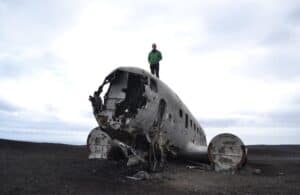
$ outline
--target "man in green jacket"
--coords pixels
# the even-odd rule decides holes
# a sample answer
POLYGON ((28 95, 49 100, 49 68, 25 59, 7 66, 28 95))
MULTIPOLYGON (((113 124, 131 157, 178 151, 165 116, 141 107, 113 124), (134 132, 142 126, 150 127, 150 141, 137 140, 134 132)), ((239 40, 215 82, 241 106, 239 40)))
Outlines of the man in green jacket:
POLYGON ((148 56, 148 61, 150 65, 151 72, 154 76, 155 74, 159 79, 159 61, 162 60, 162 56, 161 52, 156 49, 156 45, 154 42, 152 45, 152 49, 148 56))

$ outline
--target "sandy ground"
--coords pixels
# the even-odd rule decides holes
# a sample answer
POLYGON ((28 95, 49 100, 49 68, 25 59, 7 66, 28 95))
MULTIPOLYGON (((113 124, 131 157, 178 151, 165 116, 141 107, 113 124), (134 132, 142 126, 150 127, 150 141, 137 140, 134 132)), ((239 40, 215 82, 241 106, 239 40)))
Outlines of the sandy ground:
POLYGON ((137 181, 126 178, 126 176, 131 175, 137 172, 137 168, 128 168, 121 163, 112 161, 87 160, 88 151, 84 146, 76 146, 53 144, 44 144, 20 142, 0 140, 0 194, 102 194, 202 194, 300 194, 300 146, 248 146, 248 162, 247 166, 235 175, 227 173, 218 173, 211 171, 196 169, 189 169, 185 166, 191 163, 184 162, 171 161, 164 172, 155 174, 151 174, 151 179, 141 181, 137 181))

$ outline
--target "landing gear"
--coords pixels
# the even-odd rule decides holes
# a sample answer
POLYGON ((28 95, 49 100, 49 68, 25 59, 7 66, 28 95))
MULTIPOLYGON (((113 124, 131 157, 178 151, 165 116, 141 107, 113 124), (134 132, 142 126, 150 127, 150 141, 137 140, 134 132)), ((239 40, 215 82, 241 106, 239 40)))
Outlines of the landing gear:
POLYGON ((153 125, 153 129, 151 133, 150 131, 150 138, 151 140, 149 150, 149 170, 154 172, 156 171, 160 171, 164 168, 165 160, 165 151, 163 146, 165 142, 164 136, 163 135, 163 131, 162 127, 163 117, 165 113, 166 108, 166 104, 165 100, 161 99, 159 103, 157 116, 157 120, 153 125))
POLYGON ((163 133, 162 129, 158 128, 154 128, 150 135, 151 142, 149 144, 149 159, 148 157, 149 170, 153 172, 162 171, 165 165, 165 161, 166 159, 164 143, 163 133))
POLYGON ((154 172, 158 172, 163 170, 165 165, 165 156, 163 148, 157 143, 150 143, 149 152, 149 157, 148 161, 149 171, 154 172))

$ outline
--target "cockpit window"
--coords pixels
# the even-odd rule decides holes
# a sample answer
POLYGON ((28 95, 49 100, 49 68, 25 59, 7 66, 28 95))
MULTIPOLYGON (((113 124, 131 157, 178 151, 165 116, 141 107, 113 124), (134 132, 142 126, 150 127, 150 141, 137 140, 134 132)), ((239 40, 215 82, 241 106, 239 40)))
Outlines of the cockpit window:
POLYGON ((153 92, 158 92, 157 85, 156 81, 152 78, 150 78, 150 86, 151 90, 155 91, 153 92))
POLYGON ((122 90, 125 94, 125 99, 121 102, 117 104, 115 113, 115 117, 117 117, 122 114, 127 113, 133 115, 137 114, 137 110, 146 104, 146 97, 143 96, 145 90, 144 86, 146 83, 147 79, 141 75, 130 73, 128 74, 127 88, 122 90))

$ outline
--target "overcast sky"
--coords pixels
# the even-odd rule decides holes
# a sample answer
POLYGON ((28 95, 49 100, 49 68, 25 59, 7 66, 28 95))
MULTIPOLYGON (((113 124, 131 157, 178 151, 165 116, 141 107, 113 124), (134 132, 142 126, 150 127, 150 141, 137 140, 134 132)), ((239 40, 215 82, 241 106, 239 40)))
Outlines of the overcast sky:
POLYGON ((149 70, 147 56, 153 42, 157 43, 158 48, 163 54, 160 74, 162 80, 174 90, 200 122, 209 139, 221 132, 231 132, 242 138, 245 144, 300 144, 300 0, 265 0, 239 1, 231 0, 209 1, 205 0, 185 1, 174 0, 156 1, 124 0, 120 1, 108 0, 91 1, 83 0, 0 0, 0 138, 35 141, 84 144, 90 130, 97 126, 88 97, 101 84, 105 76, 113 69, 119 66, 135 66, 149 70))

